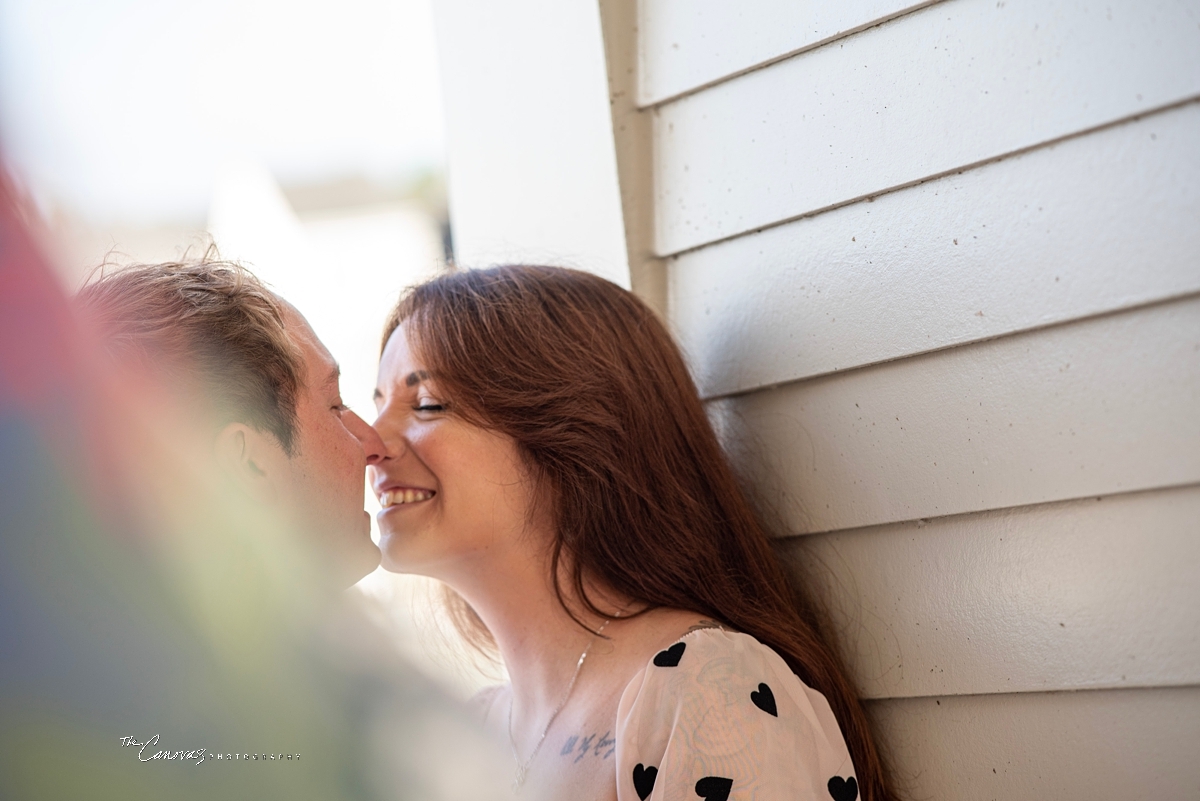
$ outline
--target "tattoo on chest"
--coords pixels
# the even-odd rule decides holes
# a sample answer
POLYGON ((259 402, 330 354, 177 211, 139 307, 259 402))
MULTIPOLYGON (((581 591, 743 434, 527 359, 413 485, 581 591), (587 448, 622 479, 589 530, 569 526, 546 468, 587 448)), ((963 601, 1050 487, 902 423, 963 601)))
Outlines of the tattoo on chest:
POLYGON ((573 763, 577 763, 589 755, 603 759, 607 759, 612 756, 615 751, 615 738, 610 736, 612 731, 607 731, 601 735, 594 733, 586 736, 574 735, 567 738, 560 751, 560 757, 566 758, 574 755, 573 763))

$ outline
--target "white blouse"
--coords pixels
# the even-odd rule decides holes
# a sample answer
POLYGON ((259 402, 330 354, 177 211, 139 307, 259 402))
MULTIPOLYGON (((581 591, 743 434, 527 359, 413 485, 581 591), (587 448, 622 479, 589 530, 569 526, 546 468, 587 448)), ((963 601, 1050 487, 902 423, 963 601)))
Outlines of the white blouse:
POLYGON ((728 799, 751 801, 853 801, 859 796, 854 768, 840 729, 825 696, 802 683, 778 654, 749 635, 715 628, 695 629, 655 656, 626 686, 618 708, 616 746, 617 801, 724 801, 728 799))

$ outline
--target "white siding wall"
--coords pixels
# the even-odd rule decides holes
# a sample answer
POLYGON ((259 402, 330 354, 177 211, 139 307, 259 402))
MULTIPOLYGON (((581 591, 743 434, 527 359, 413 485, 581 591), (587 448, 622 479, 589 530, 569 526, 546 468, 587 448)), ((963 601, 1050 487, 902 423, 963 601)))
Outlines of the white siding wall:
POLYGON ((446 119, 449 171, 449 202, 456 260, 468 268, 515 262, 559 264, 589 270, 628 288, 630 283, 599 14, 594 2, 551 0, 436 0, 433 5, 446 119))
POLYGON ((641 63, 638 78, 638 103, 644 105, 658 103, 786 57, 813 48, 932 3, 938 0, 842 0, 836 3, 800 2, 796 0, 757 0, 751 3, 736 3, 725 0, 651 0, 641 5, 639 22, 641 63))
POLYGON ((941 3, 657 108, 655 137, 658 251, 666 255, 909 185, 1186 100, 1200 94, 1200 42, 1195 3, 1188 0, 1108 0, 1091 4, 1077 0, 957 0, 941 3))
POLYGON ((646 248, 665 260, 667 313, 723 437, 745 475, 782 515, 792 535, 783 546, 796 569, 829 598, 854 673, 912 798, 1200 798, 1200 341, 1200 0, 985 0, 726 3, 706 0, 642 0, 637 9, 637 107, 621 113, 650 120, 652 227, 646 248))

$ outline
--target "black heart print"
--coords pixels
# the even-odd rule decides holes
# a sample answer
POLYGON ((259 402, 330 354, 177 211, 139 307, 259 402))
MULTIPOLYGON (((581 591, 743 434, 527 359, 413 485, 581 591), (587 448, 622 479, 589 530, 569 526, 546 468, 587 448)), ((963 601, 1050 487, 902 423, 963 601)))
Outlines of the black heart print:
POLYGON ((652 766, 647 768, 640 763, 634 767, 632 776, 635 789, 639 798, 643 801, 649 796, 653 789, 656 779, 658 771, 657 767, 652 766))
POLYGON ((755 706, 773 716, 778 717, 776 702, 772 691, 768 685, 764 683, 759 683, 757 691, 752 691, 750 695, 751 699, 755 706))
POLYGON ((700 779, 695 786, 695 793, 706 801, 727 801, 733 784, 733 779, 727 778, 710 776, 700 779))
POLYGON ((660 667, 674 667, 678 665, 686 648, 686 644, 682 642, 678 642, 667 649, 656 654, 653 660, 653 664, 660 667))
POLYGON ((843 779, 839 776, 834 776, 828 781, 827 788, 834 801, 854 801, 858 796, 858 788, 856 778, 852 776, 847 779, 843 779))

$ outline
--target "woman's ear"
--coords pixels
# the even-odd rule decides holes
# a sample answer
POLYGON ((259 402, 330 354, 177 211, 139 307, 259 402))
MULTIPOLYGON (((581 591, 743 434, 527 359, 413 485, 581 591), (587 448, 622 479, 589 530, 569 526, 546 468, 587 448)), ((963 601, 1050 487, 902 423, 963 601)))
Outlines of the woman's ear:
POLYGON ((215 456, 218 464, 224 473, 249 496, 260 503, 273 504, 279 499, 283 475, 287 462, 286 454, 274 437, 244 424, 235 422, 227 425, 218 433, 214 445, 215 456))

